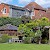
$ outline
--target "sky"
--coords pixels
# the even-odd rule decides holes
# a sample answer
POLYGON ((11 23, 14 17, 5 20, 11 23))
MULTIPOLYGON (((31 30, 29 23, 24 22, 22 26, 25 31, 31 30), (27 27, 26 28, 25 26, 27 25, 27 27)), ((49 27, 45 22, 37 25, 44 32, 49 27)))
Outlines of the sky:
POLYGON ((50 7, 50 0, 0 0, 0 3, 6 3, 14 5, 23 7, 30 3, 31 2, 35 2, 42 6, 42 7, 46 8, 50 7))

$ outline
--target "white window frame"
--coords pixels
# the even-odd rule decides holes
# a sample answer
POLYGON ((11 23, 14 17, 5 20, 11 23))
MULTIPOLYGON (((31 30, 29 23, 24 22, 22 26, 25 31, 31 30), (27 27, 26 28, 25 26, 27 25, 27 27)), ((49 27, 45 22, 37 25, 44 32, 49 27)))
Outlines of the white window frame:
POLYGON ((32 11, 31 14, 31 20, 34 15, 35 17, 35 11, 32 11))
POLYGON ((3 14, 6 14, 5 9, 7 8, 3 8, 2 11, 3 14))
POLYGON ((35 12, 33 8, 31 14, 33 16, 35 16, 35 12))

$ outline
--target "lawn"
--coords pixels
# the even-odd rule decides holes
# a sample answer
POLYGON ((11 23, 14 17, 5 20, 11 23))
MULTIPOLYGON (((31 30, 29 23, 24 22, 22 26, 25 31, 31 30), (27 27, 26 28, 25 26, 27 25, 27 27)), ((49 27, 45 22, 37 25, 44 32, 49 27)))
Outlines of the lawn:
POLYGON ((34 44, 21 44, 14 43, 10 44, 0 44, 0 50, 50 50, 50 45, 46 44, 40 44, 42 45, 34 44))

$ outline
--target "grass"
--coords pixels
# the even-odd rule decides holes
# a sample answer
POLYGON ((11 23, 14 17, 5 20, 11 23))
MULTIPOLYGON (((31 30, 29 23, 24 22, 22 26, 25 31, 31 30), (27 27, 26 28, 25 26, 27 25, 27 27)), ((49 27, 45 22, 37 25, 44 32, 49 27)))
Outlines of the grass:
POLYGON ((46 44, 40 44, 42 45, 34 44, 21 44, 14 43, 10 44, 0 44, 0 50, 50 50, 50 45, 46 44))

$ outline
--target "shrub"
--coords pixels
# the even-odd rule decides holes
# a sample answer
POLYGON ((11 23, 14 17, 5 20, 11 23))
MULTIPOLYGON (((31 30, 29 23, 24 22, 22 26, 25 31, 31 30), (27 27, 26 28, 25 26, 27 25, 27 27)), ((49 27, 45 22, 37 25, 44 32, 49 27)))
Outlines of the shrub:
POLYGON ((4 43, 8 42, 10 37, 6 34, 3 34, 0 39, 0 43, 4 43))
POLYGON ((35 43, 37 43, 38 45, 39 41, 39 37, 35 37, 34 39, 35 43))
POLYGON ((31 39, 30 37, 25 37, 24 40, 25 45, 26 44, 30 44, 31 42, 30 38, 31 39))
POLYGON ((47 38, 43 39, 42 42, 43 44, 47 44, 48 42, 47 38))

